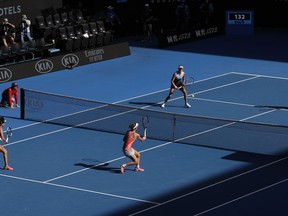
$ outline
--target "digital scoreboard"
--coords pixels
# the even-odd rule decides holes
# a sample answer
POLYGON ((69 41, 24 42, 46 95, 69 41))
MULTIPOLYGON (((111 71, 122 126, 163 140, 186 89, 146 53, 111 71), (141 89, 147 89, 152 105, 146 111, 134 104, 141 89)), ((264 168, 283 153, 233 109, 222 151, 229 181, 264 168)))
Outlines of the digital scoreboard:
POLYGON ((230 11, 226 11, 226 34, 252 34, 254 31, 254 11, 232 11, 228 10, 230 11))

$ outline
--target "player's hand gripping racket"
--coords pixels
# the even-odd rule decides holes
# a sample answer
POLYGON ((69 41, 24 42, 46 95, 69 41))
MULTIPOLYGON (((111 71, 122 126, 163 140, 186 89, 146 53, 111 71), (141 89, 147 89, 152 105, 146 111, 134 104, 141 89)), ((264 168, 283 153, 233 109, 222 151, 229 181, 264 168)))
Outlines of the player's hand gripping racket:
POLYGON ((148 116, 144 116, 142 119, 142 125, 144 129, 144 136, 146 139, 147 133, 147 129, 149 125, 149 117, 148 116))
MULTIPOLYGON (((185 79, 183 85, 182 84, 181 88, 184 86, 188 86, 194 84, 195 80, 193 77, 189 77, 188 79, 185 79)), ((193 94, 190 95, 194 98, 196 96, 193 94)))
POLYGON ((7 135, 6 142, 8 143, 9 138, 11 137, 13 132, 11 127, 7 127, 6 131, 7 135))

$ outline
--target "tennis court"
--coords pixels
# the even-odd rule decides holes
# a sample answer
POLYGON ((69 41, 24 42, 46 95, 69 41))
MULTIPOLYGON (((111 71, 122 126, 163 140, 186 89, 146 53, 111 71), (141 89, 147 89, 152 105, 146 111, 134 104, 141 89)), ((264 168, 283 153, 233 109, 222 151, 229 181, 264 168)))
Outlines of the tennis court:
POLYGON ((13 129, 13 136, 6 146, 9 152, 10 165, 16 170, 9 172, 4 170, 0 172, 0 180, 3 202, 0 213, 6 216, 23 215, 35 216, 42 215, 158 215, 177 215, 226 215, 284 215, 288 175, 286 171, 288 160, 287 129, 288 123, 286 93, 288 89, 287 63, 283 62, 201 54, 169 50, 160 50, 131 47, 132 52, 131 56, 18 81, 19 86, 25 89, 25 120, 20 118, 20 110, 0 109, 13 129), (141 165, 146 172, 140 173, 128 169, 123 175, 119 171, 119 166, 129 160, 123 156, 121 149, 123 133, 131 121, 140 121, 144 114, 149 116, 148 140, 143 143, 136 142, 134 147, 141 152, 141 165), (182 95, 177 91, 164 109, 159 106, 168 94, 169 80, 180 61, 188 75, 191 70, 197 82, 188 87, 189 94, 195 94, 195 98, 189 97, 190 109, 185 108, 182 95), (97 82, 104 72, 108 83, 97 82), (156 59, 160 54, 164 58, 156 59), (72 113, 82 113, 76 116, 72 113))

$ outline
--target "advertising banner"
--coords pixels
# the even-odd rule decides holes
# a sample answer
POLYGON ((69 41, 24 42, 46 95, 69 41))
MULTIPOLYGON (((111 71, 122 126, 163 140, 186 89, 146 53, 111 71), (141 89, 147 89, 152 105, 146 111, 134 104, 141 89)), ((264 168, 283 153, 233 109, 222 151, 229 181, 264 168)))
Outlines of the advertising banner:
POLYGON ((53 56, 25 62, 1 67, 0 70, 0 83, 2 83, 24 78, 53 72, 65 69, 71 69, 78 66, 89 64, 111 59, 131 55, 130 50, 128 42, 121 43, 100 47, 95 48, 72 53, 64 53, 60 55, 53 56))

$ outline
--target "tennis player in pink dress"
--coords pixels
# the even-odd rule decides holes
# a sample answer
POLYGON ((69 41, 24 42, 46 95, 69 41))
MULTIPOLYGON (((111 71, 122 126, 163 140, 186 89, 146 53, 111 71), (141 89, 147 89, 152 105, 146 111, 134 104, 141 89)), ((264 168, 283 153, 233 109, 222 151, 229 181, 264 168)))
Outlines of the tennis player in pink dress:
POLYGON ((125 156, 131 159, 131 162, 126 163, 121 165, 121 173, 124 173, 127 166, 130 166, 135 165, 135 171, 142 172, 145 170, 140 167, 140 153, 133 148, 132 146, 136 139, 137 139, 142 142, 146 140, 146 129, 144 129, 144 135, 142 136, 136 132, 139 125, 138 123, 133 123, 129 125, 130 130, 127 131, 123 139, 124 143, 122 149, 123 152, 125 156))

